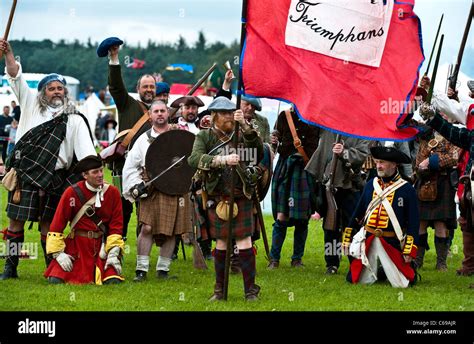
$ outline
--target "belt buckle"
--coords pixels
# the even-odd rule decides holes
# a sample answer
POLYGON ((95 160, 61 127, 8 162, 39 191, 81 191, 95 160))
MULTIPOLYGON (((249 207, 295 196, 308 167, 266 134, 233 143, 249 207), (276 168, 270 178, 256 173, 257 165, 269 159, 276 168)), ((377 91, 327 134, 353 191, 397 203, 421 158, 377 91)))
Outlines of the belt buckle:
POLYGON ((87 234, 87 238, 92 239, 94 238, 94 232, 92 231, 88 231, 87 234))
POLYGON ((294 141, 294 146, 295 148, 299 148, 302 147, 302 143, 300 139, 298 139, 294 141))
POLYGON ((95 211, 90 205, 87 209, 86 207, 85 213, 88 217, 92 217, 95 213, 95 211))
POLYGON ((382 237, 383 235, 383 231, 380 229, 376 228, 374 231, 374 235, 377 237, 382 237))

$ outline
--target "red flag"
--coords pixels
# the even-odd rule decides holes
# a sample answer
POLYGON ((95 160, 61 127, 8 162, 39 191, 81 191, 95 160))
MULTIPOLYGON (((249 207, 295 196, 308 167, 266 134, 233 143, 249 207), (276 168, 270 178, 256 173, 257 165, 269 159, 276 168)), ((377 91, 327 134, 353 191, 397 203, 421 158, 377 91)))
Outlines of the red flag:
POLYGON ((344 134, 366 138, 398 140, 413 137, 418 131, 414 128, 402 127, 415 94, 420 69, 424 59, 422 46, 421 25, 413 10, 415 0, 406 0, 402 3, 393 0, 359 1, 333 0, 319 0, 315 2, 300 0, 248 0, 247 25, 247 35, 242 57, 242 74, 245 94, 252 96, 274 98, 293 103, 299 115, 306 121, 344 134))
POLYGON ((143 69, 145 65, 146 62, 143 60, 141 60, 134 58, 132 63, 131 63, 127 65, 128 68, 137 69, 143 69))

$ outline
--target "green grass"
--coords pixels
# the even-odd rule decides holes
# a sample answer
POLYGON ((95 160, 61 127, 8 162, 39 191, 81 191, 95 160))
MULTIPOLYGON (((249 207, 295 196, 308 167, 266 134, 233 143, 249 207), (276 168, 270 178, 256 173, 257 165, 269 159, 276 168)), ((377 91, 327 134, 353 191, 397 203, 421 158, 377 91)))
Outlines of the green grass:
MULTIPOLYGON (((347 258, 343 258, 339 274, 332 276, 325 276, 323 234, 320 221, 311 221, 304 259, 306 267, 299 269, 289 268, 293 242, 293 231, 289 230, 284 246, 280 268, 273 271, 267 271, 262 240, 257 242, 259 253, 257 257, 257 283, 262 287, 260 302, 246 303, 243 299, 243 283, 241 275, 231 275, 228 302, 211 303, 207 301, 212 292, 214 280, 213 265, 208 262, 208 271, 196 271, 192 265, 192 248, 186 247, 187 262, 180 253, 179 259, 172 264, 172 273, 178 276, 178 280, 158 281, 153 274, 159 249, 153 248, 148 280, 144 283, 133 283, 135 264, 135 216, 131 220, 124 266, 126 281, 120 285, 105 286, 85 285, 81 286, 67 285, 48 285, 42 274, 45 270, 36 224, 31 231, 25 230, 25 242, 38 243, 39 257, 35 260, 21 260, 19 267, 20 279, 1 281, 0 311, 474 311, 473 290, 467 287, 474 279, 455 276, 455 270, 460 267, 462 256, 461 232, 457 231, 453 247, 453 256, 448 259, 448 273, 436 272, 434 248, 426 253, 425 266, 421 271, 422 281, 417 286, 406 289, 394 289, 386 282, 370 286, 352 285, 344 281, 348 267, 347 258)), ((0 190, 0 224, 3 228, 8 224, 5 210, 6 192, 3 186, 0 190)), ((272 217, 266 216, 265 221, 270 241, 272 217)), ((431 245, 434 234, 430 231, 431 245)), ((3 271, 3 261, 0 266, 3 271)))

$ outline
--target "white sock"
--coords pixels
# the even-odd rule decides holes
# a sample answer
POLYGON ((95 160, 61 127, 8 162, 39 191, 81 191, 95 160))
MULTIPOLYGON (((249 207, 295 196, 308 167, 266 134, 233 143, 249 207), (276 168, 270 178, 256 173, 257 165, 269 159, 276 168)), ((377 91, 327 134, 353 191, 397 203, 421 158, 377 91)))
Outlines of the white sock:
POLYGON ((148 272, 149 268, 150 258, 149 256, 141 255, 137 255, 137 263, 136 270, 148 272))
POLYGON ((167 271, 171 270, 169 268, 172 261, 172 259, 161 256, 159 256, 156 267, 157 272, 158 271, 167 271))

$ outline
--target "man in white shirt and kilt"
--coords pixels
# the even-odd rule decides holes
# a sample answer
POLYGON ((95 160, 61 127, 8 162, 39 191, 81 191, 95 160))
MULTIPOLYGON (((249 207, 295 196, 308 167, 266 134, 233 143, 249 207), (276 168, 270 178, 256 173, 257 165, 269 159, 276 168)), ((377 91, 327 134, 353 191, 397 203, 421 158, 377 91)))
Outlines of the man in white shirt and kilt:
MULTIPOLYGON (((62 193, 67 186, 74 184, 80 177, 72 175, 70 171, 74 159, 80 160, 86 156, 96 154, 87 120, 70 104, 65 78, 57 74, 49 74, 38 83, 38 93, 29 88, 23 75, 21 65, 17 63, 10 45, 6 40, 0 40, 0 50, 5 54, 6 74, 13 91, 19 100, 22 112, 17 132, 17 142, 6 166, 11 176, 17 174, 9 180, 17 180, 8 186, 9 192, 7 210, 9 225, 6 233, 8 252, 4 273, 0 275, 0 279, 16 278, 21 246, 24 240, 24 225, 26 221, 38 221, 42 237, 41 241, 44 251, 46 246, 46 236, 56 208, 62 193)), ((45 254, 46 265, 49 261, 45 254)))

